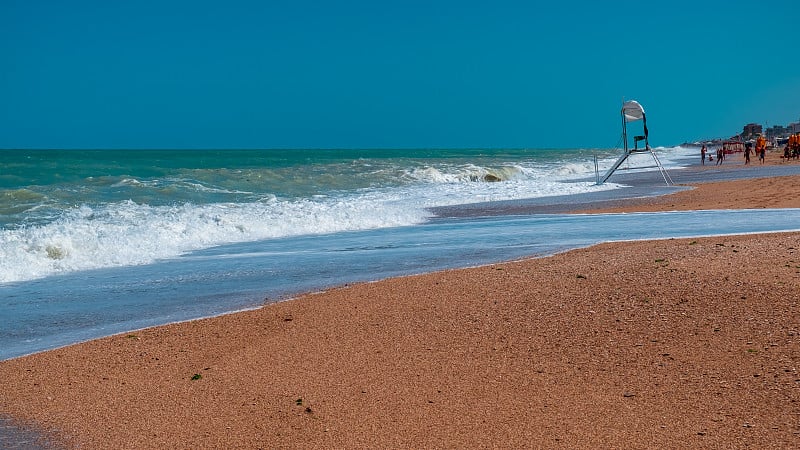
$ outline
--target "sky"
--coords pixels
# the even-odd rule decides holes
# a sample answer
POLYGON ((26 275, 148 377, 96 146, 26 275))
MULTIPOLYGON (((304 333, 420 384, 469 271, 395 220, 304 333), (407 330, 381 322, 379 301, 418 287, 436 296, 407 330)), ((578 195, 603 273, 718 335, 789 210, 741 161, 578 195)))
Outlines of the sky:
POLYGON ((94 1, 0 0, 0 148, 613 148, 619 144, 621 101, 635 99, 645 106, 651 145, 661 146, 734 135, 750 122, 770 126, 800 121, 800 66, 796 0, 721 1, 480 1, 390 0, 368 1, 204 1, 94 1))

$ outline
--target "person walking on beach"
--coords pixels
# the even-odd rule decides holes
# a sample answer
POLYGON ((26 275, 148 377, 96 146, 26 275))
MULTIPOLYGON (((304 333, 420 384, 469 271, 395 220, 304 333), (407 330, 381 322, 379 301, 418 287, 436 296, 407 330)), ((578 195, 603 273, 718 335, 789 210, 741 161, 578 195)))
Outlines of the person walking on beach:
POLYGON ((704 165, 706 157, 706 147, 704 144, 701 149, 701 164, 704 165))
POLYGON ((751 156, 750 158, 751 150, 751 146, 749 145, 745 145, 745 165, 749 164, 750 162, 751 156))
POLYGON ((766 140, 763 135, 759 135, 756 141, 756 152, 758 153, 758 157, 761 164, 765 163, 764 162, 766 146, 766 140))
POLYGON ((719 147, 716 152, 717 154, 717 158, 716 165, 721 165, 724 158, 724 152, 722 148, 723 147, 719 147))

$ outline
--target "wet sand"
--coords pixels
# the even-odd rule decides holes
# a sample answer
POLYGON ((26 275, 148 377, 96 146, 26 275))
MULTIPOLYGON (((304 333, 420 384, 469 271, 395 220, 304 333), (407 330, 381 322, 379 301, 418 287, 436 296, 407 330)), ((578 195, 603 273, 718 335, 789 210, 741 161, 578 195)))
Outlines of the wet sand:
MULTIPOLYGON (((53 435, 70 448, 418 448, 422 447, 633 448, 795 448, 800 437, 800 233, 775 234, 604 244, 549 257, 347 286, 246 312, 138 331, 0 363, 0 412, 53 435)), ((631 200, 614 211, 729 208, 800 207, 786 192, 800 187, 800 176, 698 184, 696 189, 657 198, 631 200)))
POLYGON ((583 208, 574 212, 591 213, 672 211, 710 209, 750 209, 773 208, 800 208, 800 176, 784 176, 741 180, 694 184, 694 189, 687 190, 664 196, 629 199, 617 202, 611 202, 600 208, 583 208))

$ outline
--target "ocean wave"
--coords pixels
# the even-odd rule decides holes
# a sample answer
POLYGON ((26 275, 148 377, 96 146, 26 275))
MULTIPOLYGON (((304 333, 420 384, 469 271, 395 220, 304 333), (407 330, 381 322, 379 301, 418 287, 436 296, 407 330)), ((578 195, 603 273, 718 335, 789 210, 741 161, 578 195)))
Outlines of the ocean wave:
POLYGON ((151 186, 155 184, 154 182, 149 182, 147 181, 143 182, 137 179, 133 178, 124 178, 112 184, 111 183, 111 187, 115 187, 115 188, 119 187, 136 186, 151 186))
POLYGON ((524 169, 519 166, 484 167, 473 165, 465 165, 454 167, 448 166, 436 167, 430 166, 413 168, 405 172, 406 176, 411 179, 416 181, 428 183, 452 183, 475 182, 496 182, 512 180, 524 176, 524 169))
POLYGON ((18 214, 38 207, 42 202, 46 200, 46 196, 28 189, 16 189, 14 190, 6 190, 0 191, 0 215, 5 215, 18 214))
POLYGON ((227 244, 302 235, 330 233, 412 225, 422 223, 430 217, 429 207, 572 194, 617 188, 612 183, 597 187, 591 182, 561 182, 543 179, 538 180, 516 175, 519 170, 514 168, 504 175, 511 178, 502 183, 466 182, 432 185, 420 183, 398 187, 376 189, 295 200, 284 200, 272 195, 265 195, 244 203, 231 202, 199 204, 189 203, 155 206, 128 200, 98 205, 84 205, 62 211, 59 217, 46 223, 0 230, 0 282, 13 282, 84 270, 146 264, 160 260, 179 257, 192 251, 227 244))
POLYGON ((188 179, 176 178, 142 180, 134 178, 124 178, 110 185, 114 188, 159 189, 157 190, 172 189, 182 189, 188 192, 217 193, 220 194, 243 194, 250 195, 254 192, 231 189, 204 184, 203 182, 188 179))
POLYGON ((593 173, 594 167, 592 162, 587 161, 586 163, 567 163, 562 165, 555 169, 554 174, 558 176, 565 177, 569 177, 577 175, 584 176, 588 174, 593 173))
MULTIPOLYGON (((73 182, 39 186, 48 199, 31 196, 30 207, 41 207, 41 212, 6 215, 0 229, 0 282, 22 281, 83 270, 146 264, 185 255, 193 251, 228 244, 293 236, 413 225, 426 221, 431 207, 576 194, 620 187, 611 183, 600 186, 594 185, 592 153, 559 151, 544 158, 533 152, 481 158, 451 157, 445 152, 436 152, 434 159, 403 157, 258 169, 161 170, 156 173, 148 168, 117 176, 83 177, 73 182)), ((603 162, 616 159, 609 150, 605 152, 603 162)), ((5 205, 21 205, 25 203, 15 200, 5 205)), ((22 197, 30 193, 19 191, 15 195, 22 197)))
POLYGON ((47 224, 0 231, 0 282, 20 281, 81 270, 145 264, 162 259, 177 257, 190 251, 230 243, 306 234, 316 234, 414 224, 424 220, 425 212, 384 203, 380 205, 364 200, 355 202, 342 199, 328 202, 309 201, 195 205, 191 204, 154 207, 129 201, 97 207, 83 206, 65 212, 61 218, 47 224))

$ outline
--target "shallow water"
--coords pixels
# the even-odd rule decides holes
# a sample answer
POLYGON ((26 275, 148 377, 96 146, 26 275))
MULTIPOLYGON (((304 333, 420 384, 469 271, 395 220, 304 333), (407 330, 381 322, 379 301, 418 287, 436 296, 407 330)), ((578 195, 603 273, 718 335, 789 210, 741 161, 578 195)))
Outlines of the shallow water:
POLYGON ((343 284, 545 255, 608 241, 668 238, 799 230, 800 209, 705 211, 590 215, 542 214, 435 219, 420 225, 291 237, 225 245, 196 251, 146 265, 85 271, 0 286, 0 359, 6 359, 90 339, 149 326, 209 316, 259 306, 267 302, 343 284))

